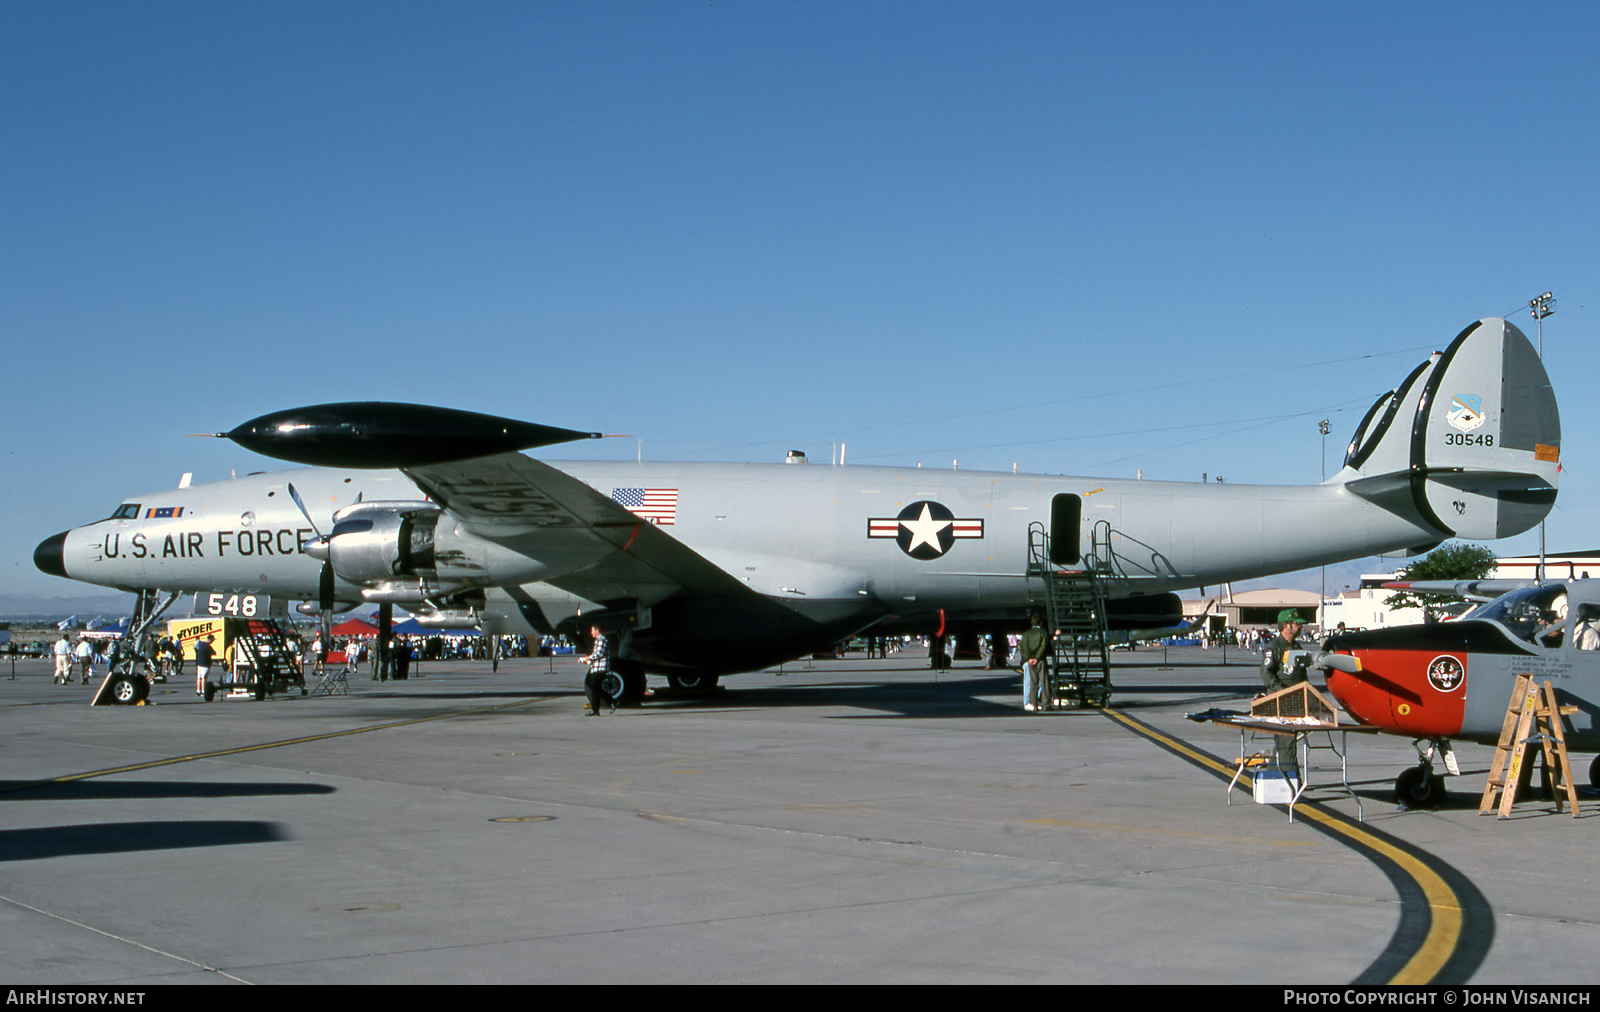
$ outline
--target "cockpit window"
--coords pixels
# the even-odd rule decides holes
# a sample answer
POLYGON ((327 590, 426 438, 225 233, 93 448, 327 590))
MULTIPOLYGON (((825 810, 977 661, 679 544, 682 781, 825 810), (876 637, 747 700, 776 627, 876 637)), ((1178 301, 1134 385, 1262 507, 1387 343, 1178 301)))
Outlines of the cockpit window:
POLYGON ((138 519, 140 508, 140 504, 124 503, 118 507, 109 519, 138 519))
POLYGON ((1592 604, 1580 605, 1573 629, 1573 643, 1578 650, 1591 651, 1600 650, 1600 605, 1592 604))
POLYGON ((1567 617, 1567 589, 1563 586, 1547 586, 1517 591, 1491 602, 1468 614, 1465 618, 1497 621, 1523 640, 1548 646, 1559 646, 1561 642, 1560 634, 1567 617))

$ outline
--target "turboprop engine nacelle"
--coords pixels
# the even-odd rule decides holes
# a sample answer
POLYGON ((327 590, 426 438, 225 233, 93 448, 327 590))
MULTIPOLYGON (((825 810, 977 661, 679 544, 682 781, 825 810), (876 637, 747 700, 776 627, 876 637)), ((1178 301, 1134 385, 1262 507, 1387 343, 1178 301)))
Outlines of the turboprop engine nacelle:
POLYGON ((450 609, 444 610, 426 611, 414 616, 418 623, 429 629, 453 630, 462 629, 474 629, 479 626, 480 616, 475 609, 450 609))
POLYGON ((307 553, 330 563, 337 578, 373 591, 362 595, 368 600, 416 601, 436 595, 426 589, 453 594, 470 587, 500 586, 536 582, 587 564, 610 548, 605 545, 585 545, 575 552, 553 552, 545 558, 535 558, 462 529, 433 504, 408 501, 366 501, 342 509, 333 515, 333 529, 325 541, 308 546, 307 553), (408 597, 391 596, 399 586, 425 587, 421 597, 411 590, 408 597))
POLYGON ((333 528, 324 545, 318 544, 310 554, 321 556, 324 552, 336 575, 351 583, 366 585, 392 581, 398 576, 413 576, 434 571, 434 537, 441 509, 412 502, 395 503, 369 502, 347 507, 335 513, 333 528))

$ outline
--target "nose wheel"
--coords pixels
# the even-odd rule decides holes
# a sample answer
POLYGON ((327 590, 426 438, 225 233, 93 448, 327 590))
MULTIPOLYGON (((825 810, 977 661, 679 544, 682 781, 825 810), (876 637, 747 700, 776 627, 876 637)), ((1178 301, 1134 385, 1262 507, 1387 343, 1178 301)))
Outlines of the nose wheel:
POLYGON ((135 705, 147 698, 149 690, 148 684, 145 680, 134 675, 123 674, 113 678, 108 687, 111 700, 115 705, 135 705))
POLYGON ((1443 777, 1435 773, 1431 764, 1426 763, 1406 769, 1395 780, 1395 800, 1403 807, 1409 809, 1434 809, 1446 800, 1447 792, 1443 777))

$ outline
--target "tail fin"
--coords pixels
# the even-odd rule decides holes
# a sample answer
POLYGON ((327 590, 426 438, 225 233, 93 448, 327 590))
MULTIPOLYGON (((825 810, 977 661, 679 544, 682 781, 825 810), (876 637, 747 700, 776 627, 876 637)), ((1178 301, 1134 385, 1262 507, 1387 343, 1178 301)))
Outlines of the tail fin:
POLYGON ((1547 513, 1555 501, 1560 464, 1560 425, 1557 405, 1548 376, 1525 334, 1501 318, 1486 318, 1465 329, 1448 348, 1417 367, 1399 388, 1379 398, 1355 431, 1342 472, 1335 479, 1357 494, 1401 516, 1437 530, 1442 536, 1481 540, 1511 536, 1534 527, 1547 513))

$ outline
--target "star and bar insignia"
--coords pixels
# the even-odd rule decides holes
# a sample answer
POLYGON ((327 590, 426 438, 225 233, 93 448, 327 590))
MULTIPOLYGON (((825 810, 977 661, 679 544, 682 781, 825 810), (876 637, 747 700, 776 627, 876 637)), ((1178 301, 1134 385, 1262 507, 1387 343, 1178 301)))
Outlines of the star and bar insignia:
POLYGON ((908 504, 895 518, 868 518, 868 539, 895 539, 902 551, 913 558, 925 561, 939 558, 948 552, 956 539, 982 539, 984 522, 981 518, 959 519, 946 507, 936 501, 924 500, 908 504))

